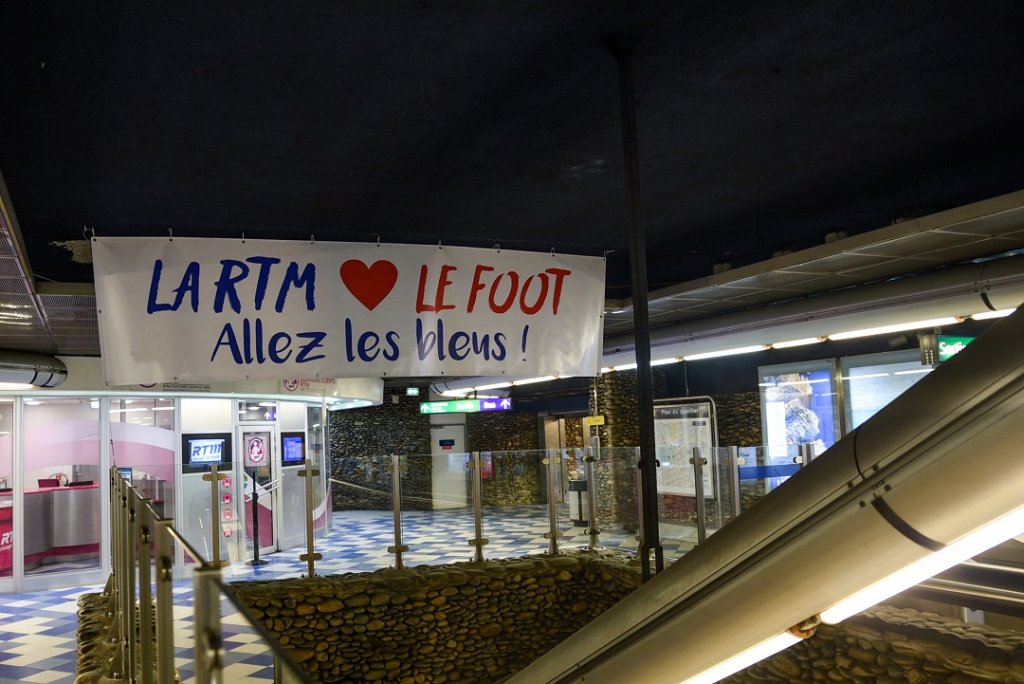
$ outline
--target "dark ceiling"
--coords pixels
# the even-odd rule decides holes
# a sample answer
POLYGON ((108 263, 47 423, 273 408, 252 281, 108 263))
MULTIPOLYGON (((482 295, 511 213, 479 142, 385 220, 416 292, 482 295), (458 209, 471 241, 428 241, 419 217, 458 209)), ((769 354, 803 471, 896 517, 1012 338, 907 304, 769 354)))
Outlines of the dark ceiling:
POLYGON ((56 243, 82 238, 85 226, 102 235, 178 234, 356 241, 425 242, 600 254, 610 249, 609 296, 628 296, 628 234, 616 65, 604 42, 612 33, 640 38, 635 67, 650 279, 652 288, 707 275, 715 262, 753 263, 780 251, 821 243, 829 231, 855 233, 1024 187, 1024 2, 507 2, 138 3, 35 2, 5 8, 0 59, 0 163, 38 280, 89 281, 92 269, 56 243))

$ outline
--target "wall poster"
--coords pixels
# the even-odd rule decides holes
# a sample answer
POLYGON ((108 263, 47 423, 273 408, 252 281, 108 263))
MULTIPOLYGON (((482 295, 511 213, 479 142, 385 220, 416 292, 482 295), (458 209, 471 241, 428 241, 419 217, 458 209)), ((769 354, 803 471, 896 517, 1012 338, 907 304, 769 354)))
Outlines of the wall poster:
MULTIPOLYGON (((654 410, 655 444, 656 457, 660 463, 658 470, 658 493, 696 497, 694 470, 691 461, 694 447, 713 447, 717 445, 716 428, 714 422, 714 405, 710 399, 701 399, 675 404, 655 405, 654 410)), ((704 498, 715 498, 717 481, 715 477, 717 462, 713 448, 708 450, 708 464, 702 469, 704 498)))

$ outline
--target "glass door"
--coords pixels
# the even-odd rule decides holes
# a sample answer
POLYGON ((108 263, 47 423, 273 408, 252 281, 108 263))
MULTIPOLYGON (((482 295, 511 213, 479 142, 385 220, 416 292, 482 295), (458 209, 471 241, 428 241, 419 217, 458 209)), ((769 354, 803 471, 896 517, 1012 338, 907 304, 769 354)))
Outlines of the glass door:
POLYGON ((277 424, 247 425, 239 427, 239 457, 237 461, 243 486, 243 515, 248 558, 246 562, 255 563, 259 555, 277 551, 277 533, 274 513, 277 508, 278 491, 280 487, 280 465, 277 453, 277 424), (258 540, 258 555, 254 548, 254 540, 258 540))

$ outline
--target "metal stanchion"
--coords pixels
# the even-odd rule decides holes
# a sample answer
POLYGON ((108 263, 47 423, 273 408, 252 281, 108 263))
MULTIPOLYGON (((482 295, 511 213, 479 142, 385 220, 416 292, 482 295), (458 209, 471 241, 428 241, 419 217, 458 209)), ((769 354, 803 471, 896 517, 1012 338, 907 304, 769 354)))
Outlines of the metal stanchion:
POLYGON ((391 454, 391 486, 394 533, 394 545, 388 548, 388 552, 395 555, 397 569, 404 569, 402 554, 410 549, 402 543, 401 502, 401 474, 400 457, 396 454, 391 454))
POLYGON ((585 532, 589 535, 588 549, 593 551, 603 549, 599 541, 599 532, 596 499, 595 463, 600 453, 600 436, 594 435, 591 439, 591 447, 585 450, 583 461, 587 484, 588 526, 585 532))
POLYGON ((695 496, 695 506, 698 544, 703 543, 706 539, 707 534, 706 527, 703 472, 703 466, 708 463, 703 457, 701 447, 693 447, 693 457, 689 460, 693 466, 694 474, 695 496))
POLYGON ((110 677, 115 680, 128 678, 126 645, 128 637, 128 608, 126 599, 128 591, 125 533, 127 526, 127 504, 125 490, 125 482, 119 473, 116 478, 116 492, 113 503, 112 515, 115 519, 113 527, 114 552, 113 556, 115 599, 115 611, 112 622, 112 633, 116 639, 116 646, 110 668, 110 677))
POLYGON ((151 546, 153 517, 149 499, 141 499, 138 503, 138 533, 136 538, 138 542, 139 593, 140 621, 139 631, 141 679, 141 684, 153 684, 154 663, 152 590, 151 581, 152 551, 151 546))
POLYGON ((306 457, 304 470, 297 471, 297 475, 305 478, 305 519, 307 552, 299 555, 299 560, 307 562, 308 578, 315 577, 315 561, 322 559, 322 555, 315 552, 314 547, 313 493, 313 478, 320 475, 320 470, 312 467, 311 459, 306 457))
MULTIPOLYGON (((226 475, 218 472, 218 465, 212 464, 209 473, 203 474, 202 479, 210 482, 211 500, 211 532, 212 565, 219 568, 228 564, 220 559, 220 537, 221 533, 220 512, 219 481, 226 479, 226 475)), ((257 538, 255 544, 259 543, 257 538)))
POLYGON ((193 574, 194 596, 194 655, 196 668, 195 677, 196 684, 221 684, 223 667, 223 642, 221 633, 219 592, 217 582, 221 575, 219 566, 205 565, 196 569, 193 574))
POLYGON ((637 535, 638 547, 636 552, 636 556, 649 566, 649 558, 645 561, 642 560, 645 549, 649 549, 649 545, 646 541, 645 536, 646 531, 645 524, 645 519, 643 514, 644 508, 644 491, 638 470, 637 472, 636 489, 636 512, 638 516, 638 528, 637 535))
POLYGON ((126 483, 124 487, 127 522, 124 532, 124 554, 126 571, 125 575, 126 591, 125 596, 126 632, 124 636, 124 641, 127 658, 126 672, 128 679, 133 681, 137 678, 138 664, 136 636, 137 632, 136 601, 136 575, 137 503, 137 495, 133 487, 126 483))
POLYGON ((815 455, 814 452, 814 444, 800 444, 798 447, 798 451, 800 458, 801 468, 806 467, 813 459, 815 455))
POLYGON ((259 524, 258 491, 256 476, 256 468, 253 468, 253 473, 251 477, 252 487, 251 506, 252 526, 253 548, 253 558, 245 564, 255 566, 262 566, 269 562, 260 559, 259 552, 261 543, 260 539, 259 524))
POLYGON ((473 509, 475 537, 469 540, 469 544, 475 547, 474 561, 479 562, 484 561, 483 546, 489 542, 483 537, 482 526, 482 482, 481 459, 479 452, 472 452, 471 457, 467 464, 470 471, 472 505, 473 509))
POLYGON ((739 467, 740 463, 739 448, 735 446, 730 446, 728 450, 730 481, 730 488, 732 499, 732 504, 731 511, 733 520, 741 513, 741 505, 739 481, 739 467))
POLYGON ((154 522, 156 545, 156 598, 157 676, 158 684, 175 684, 173 619, 173 564, 174 560, 170 530, 173 524, 172 519, 159 519, 154 522))
POLYGON ((558 538, 562 534, 558 531, 557 518, 557 512, 555 496, 555 483, 556 475, 558 471, 559 459, 552 455, 557 451, 547 450, 545 458, 543 460, 543 464, 547 466, 547 490, 549 525, 549 532, 544 535, 549 541, 549 546, 548 553, 555 554, 559 553, 558 542, 558 538))

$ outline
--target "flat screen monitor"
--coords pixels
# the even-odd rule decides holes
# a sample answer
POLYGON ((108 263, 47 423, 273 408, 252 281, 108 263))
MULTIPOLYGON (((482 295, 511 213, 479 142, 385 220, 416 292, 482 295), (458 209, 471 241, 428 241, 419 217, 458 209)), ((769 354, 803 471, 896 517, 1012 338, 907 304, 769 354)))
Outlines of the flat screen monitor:
POLYGON ((232 462, 232 445, 230 433, 197 433, 197 434, 182 434, 182 473, 206 472, 213 465, 217 465, 219 469, 228 469, 232 462))
POLYGON ((281 434, 281 441, 282 445, 281 452, 283 465, 299 465, 304 463, 305 459, 305 434, 300 432, 287 432, 281 434))

